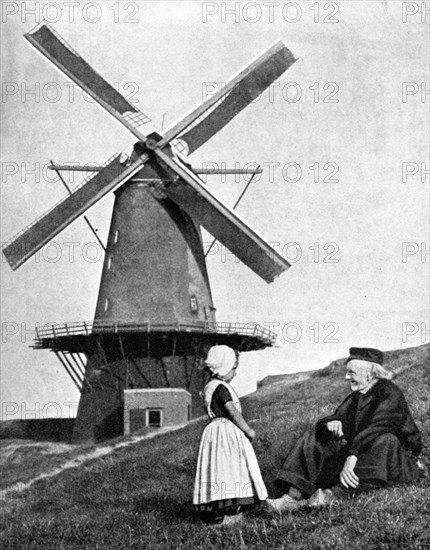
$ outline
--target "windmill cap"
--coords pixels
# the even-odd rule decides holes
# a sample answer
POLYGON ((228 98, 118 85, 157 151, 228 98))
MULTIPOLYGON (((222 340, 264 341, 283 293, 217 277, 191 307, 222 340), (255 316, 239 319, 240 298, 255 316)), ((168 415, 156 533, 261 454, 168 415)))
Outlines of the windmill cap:
POLYGON ((354 347, 349 350, 350 355, 346 361, 346 365, 350 361, 355 359, 360 360, 366 361, 374 363, 381 365, 383 364, 383 352, 377 349, 371 348, 360 348, 354 347))

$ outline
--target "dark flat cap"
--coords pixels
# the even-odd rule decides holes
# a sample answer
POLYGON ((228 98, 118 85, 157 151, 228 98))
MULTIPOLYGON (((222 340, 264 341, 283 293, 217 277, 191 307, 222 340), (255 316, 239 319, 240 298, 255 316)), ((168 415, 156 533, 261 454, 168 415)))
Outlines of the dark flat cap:
POLYGON ((383 352, 377 349, 371 348, 360 348, 354 347, 349 350, 350 355, 346 361, 347 364, 350 361, 355 359, 360 360, 367 361, 381 365, 383 364, 383 352))

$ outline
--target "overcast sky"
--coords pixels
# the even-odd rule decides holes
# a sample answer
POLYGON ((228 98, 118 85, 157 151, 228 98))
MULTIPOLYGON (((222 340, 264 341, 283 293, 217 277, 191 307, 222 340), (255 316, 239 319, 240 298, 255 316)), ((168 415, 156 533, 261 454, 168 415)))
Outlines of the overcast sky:
MULTIPOLYGON (((155 128, 172 123, 278 38, 300 59, 272 87, 188 159, 197 167, 211 163, 233 167, 260 164, 265 172, 255 180, 237 210, 239 216, 290 260, 292 267, 269 286, 219 245, 207 260, 218 321, 257 322, 278 332, 278 347, 244 355, 235 384, 241 394, 253 391, 256 380, 269 375, 323 367, 336 358, 347 355, 349 346, 373 346, 385 350, 419 345, 428 340, 428 173, 428 106, 428 23, 422 2, 171 2, 101 2, 66 2, 2 2, 2 242, 6 241, 66 194, 62 184, 45 168, 51 158, 54 162, 99 163, 133 143, 133 136, 92 102, 29 46, 22 36, 44 17, 97 71, 154 120, 155 128)), ((93 319, 103 258, 82 218, 58 235, 55 242, 14 272, 2 258, 2 346, 1 387, 4 417, 23 416, 36 405, 39 415, 66 415, 80 396, 52 352, 31 350, 34 325, 93 319)), ((243 179, 208 177, 209 189, 231 206, 247 182, 243 179)), ((87 213, 105 241, 113 203, 112 193, 87 213)), ((81 175, 74 173, 70 185, 78 185, 81 175)), ((204 232, 205 243, 212 238, 204 232)))

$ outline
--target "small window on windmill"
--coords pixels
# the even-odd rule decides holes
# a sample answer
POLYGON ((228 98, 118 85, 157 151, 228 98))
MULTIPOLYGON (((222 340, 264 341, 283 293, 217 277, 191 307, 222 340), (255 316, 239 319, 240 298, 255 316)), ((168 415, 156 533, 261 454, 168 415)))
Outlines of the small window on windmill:
POLYGON ((108 260, 107 269, 109 270, 111 268, 112 262, 112 256, 109 256, 108 260))
POLYGON ((106 312, 108 310, 109 306, 109 300, 110 299, 106 298, 104 306, 104 311, 106 312))
POLYGON ((147 426, 150 427, 161 427, 162 425, 162 410, 160 409, 147 409, 147 426))
POLYGON ((195 295, 191 295, 190 298, 190 308, 192 312, 198 312, 198 301, 196 296, 195 295))
POLYGON ((114 241, 115 245, 117 242, 118 244, 119 238, 120 231, 118 230, 116 230, 114 237, 114 241))

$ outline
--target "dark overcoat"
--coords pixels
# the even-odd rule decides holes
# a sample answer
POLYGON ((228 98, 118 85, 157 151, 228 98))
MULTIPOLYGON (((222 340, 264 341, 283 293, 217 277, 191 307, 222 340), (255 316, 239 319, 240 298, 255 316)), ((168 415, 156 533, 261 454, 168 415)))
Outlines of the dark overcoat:
POLYGON ((378 380, 374 386, 365 394, 357 392, 350 393, 333 414, 318 421, 316 425, 316 438, 322 442, 327 441, 331 436, 326 427, 328 422, 335 420, 341 420, 348 453, 358 456, 369 449, 378 437, 384 434, 392 434, 397 437, 403 449, 410 451, 417 457, 422 449, 422 445, 420 433, 413 419, 404 396, 399 387, 389 380, 378 380))
POLYGON ((306 495, 310 495, 318 488, 326 488, 339 484, 339 475, 347 457, 352 454, 358 457, 355 472, 360 480, 360 489, 413 481, 418 478, 417 457, 422 449, 421 437, 402 392, 395 384, 388 380, 378 380, 366 394, 354 392, 347 396, 333 414, 318 421, 314 430, 307 431, 292 448, 277 475, 276 482, 278 486, 292 485, 298 488, 306 495), (334 420, 342 421, 343 435, 340 439, 327 429, 327 423, 334 420))

